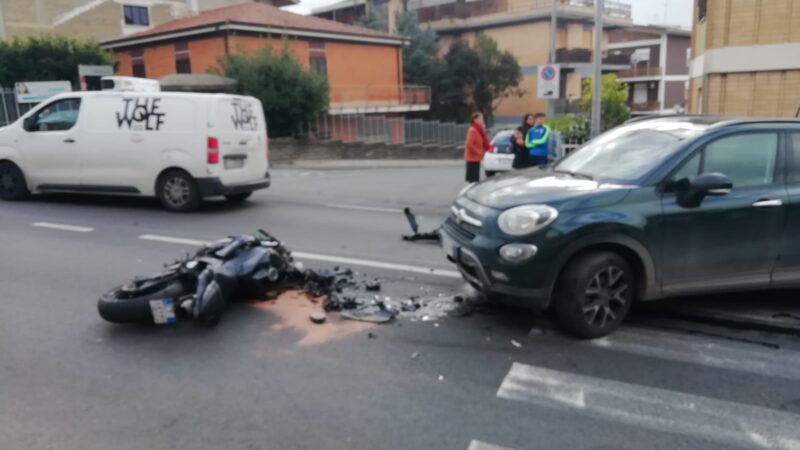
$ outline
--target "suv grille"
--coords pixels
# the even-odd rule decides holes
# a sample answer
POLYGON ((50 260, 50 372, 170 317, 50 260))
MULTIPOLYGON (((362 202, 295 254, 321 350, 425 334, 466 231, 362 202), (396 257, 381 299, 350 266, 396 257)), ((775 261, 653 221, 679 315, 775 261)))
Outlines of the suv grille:
POLYGON ((451 216, 445 221, 445 228, 452 234, 466 241, 471 241, 476 237, 476 233, 469 229, 469 225, 457 223, 451 216))

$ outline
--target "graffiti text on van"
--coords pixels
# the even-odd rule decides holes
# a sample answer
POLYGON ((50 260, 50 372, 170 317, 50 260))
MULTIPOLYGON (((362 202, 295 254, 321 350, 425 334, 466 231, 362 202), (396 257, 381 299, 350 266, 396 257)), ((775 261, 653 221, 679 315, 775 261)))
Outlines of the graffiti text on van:
POLYGON ((244 130, 257 131, 258 127, 257 118, 253 111, 252 104, 235 101, 232 102, 234 113, 231 117, 235 129, 240 130, 244 130))
POLYGON ((120 130, 125 126, 129 129, 139 130, 158 131, 163 124, 165 115, 160 109, 160 98, 123 98, 123 111, 115 113, 120 130))

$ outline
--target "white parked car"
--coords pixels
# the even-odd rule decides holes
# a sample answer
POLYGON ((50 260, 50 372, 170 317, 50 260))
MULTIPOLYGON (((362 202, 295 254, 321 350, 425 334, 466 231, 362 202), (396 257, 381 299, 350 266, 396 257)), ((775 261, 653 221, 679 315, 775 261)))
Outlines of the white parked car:
POLYGON ((0 199, 19 200, 38 192, 80 192, 156 196, 165 208, 175 211, 188 211, 197 208, 204 197, 224 196, 231 201, 244 201, 255 190, 269 187, 267 128, 261 103, 256 98, 221 94, 99 91, 60 94, 39 105, 14 123, 0 130, 0 199))
POLYGON ((485 154, 482 163, 484 171, 487 177, 492 176, 500 172, 504 172, 512 170, 512 166, 514 158, 511 145, 511 138, 514 132, 513 130, 504 130, 496 133, 491 142, 492 149, 485 154))

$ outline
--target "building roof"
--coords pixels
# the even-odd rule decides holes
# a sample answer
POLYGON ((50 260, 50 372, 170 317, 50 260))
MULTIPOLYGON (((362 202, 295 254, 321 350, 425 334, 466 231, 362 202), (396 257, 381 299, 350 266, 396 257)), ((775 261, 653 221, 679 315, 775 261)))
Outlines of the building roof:
POLYGON ((264 32, 321 38, 366 41, 382 44, 401 45, 404 38, 393 34, 340 23, 315 17, 296 14, 266 4, 256 3, 246 3, 205 11, 196 15, 164 23, 146 31, 102 42, 103 47, 114 48, 134 45, 182 36, 226 29, 244 31, 264 32))
POLYGON ((629 27, 626 27, 622 30, 628 30, 646 33, 661 34, 665 33, 669 35, 684 36, 691 37, 691 30, 677 26, 649 25, 634 25, 629 27))

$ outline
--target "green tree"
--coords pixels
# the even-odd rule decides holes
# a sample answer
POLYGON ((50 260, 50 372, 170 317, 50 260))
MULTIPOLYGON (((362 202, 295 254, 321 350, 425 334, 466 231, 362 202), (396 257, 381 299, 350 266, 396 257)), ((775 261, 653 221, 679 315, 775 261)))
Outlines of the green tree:
MULTIPOLYGON (((628 88, 627 84, 620 82, 616 74, 604 74, 601 79, 601 126, 602 130, 607 130, 616 126, 624 122, 630 118, 630 112, 627 106, 628 92, 628 88)), ((581 100, 581 106, 588 119, 591 112, 592 94, 592 77, 583 80, 583 86, 581 100)))
POLYGON ((225 75, 238 80, 238 93, 256 97, 262 102, 268 123, 271 136, 289 136, 301 130, 303 125, 315 118, 327 108, 329 99, 329 89, 327 81, 324 77, 303 67, 285 45, 281 51, 275 51, 269 46, 254 54, 235 54, 222 59, 221 63, 225 75))
POLYGON ((397 33, 408 38, 408 45, 403 48, 403 75, 405 84, 431 85, 433 80, 439 75, 441 64, 437 57, 439 49, 436 33, 431 28, 424 29, 420 27, 416 12, 408 11, 399 14, 397 18, 397 33))
POLYGON ((15 39, 9 42, 0 41, 0 86, 12 86, 15 82, 24 81, 52 81, 69 80, 77 89, 78 83, 78 64, 101 65, 111 65, 115 63, 111 52, 101 49, 95 42, 54 36, 43 35, 21 39, 15 39))
POLYGON ((360 18, 359 22, 360 26, 370 29, 380 31, 387 31, 387 25, 386 21, 381 19, 374 11, 374 6, 370 0, 368 0, 366 4, 366 11, 365 15, 360 18))
POLYGON ((510 52, 500 50, 495 40, 483 34, 478 34, 474 49, 464 42, 459 40, 454 42, 450 47, 444 58, 441 70, 431 84, 433 93, 432 115, 441 120, 467 121, 472 112, 477 111, 483 112, 489 124, 493 121, 493 111, 504 99, 515 96, 521 97, 525 92, 518 87, 522 77, 518 62, 510 52))

